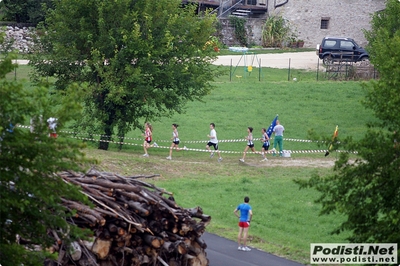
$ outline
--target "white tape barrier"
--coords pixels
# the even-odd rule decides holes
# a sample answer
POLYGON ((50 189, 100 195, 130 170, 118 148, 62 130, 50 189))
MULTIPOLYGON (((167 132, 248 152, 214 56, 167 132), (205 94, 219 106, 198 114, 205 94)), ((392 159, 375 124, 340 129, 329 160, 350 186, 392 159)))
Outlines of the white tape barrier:
MULTIPOLYGON (((284 138, 284 141, 302 142, 309 143, 315 142, 316 143, 320 142, 324 143, 325 141, 304 140, 302 139, 284 138)), ((219 140, 220 143, 239 142, 247 142, 247 140, 243 138, 244 139, 235 139, 219 140)), ((184 141, 185 145, 187 143, 191 144, 196 143, 208 143, 208 140, 186 140, 184 141)), ((63 130, 58 132, 63 133, 75 135, 88 135, 88 133, 82 133, 80 132, 68 131, 63 130)), ((142 141, 143 139, 144 138, 139 138, 123 137, 124 139, 129 140, 135 140, 142 141)), ((112 136, 105 135, 99 134, 90 134, 91 136, 106 137, 111 138, 112 136)), ((154 140, 157 142, 172 142, 169 140, 154 140)), ((29 126, 19 125, 18 126, 18 127, 25 128, 30 128, 29 126)), ((114 138, 118 138, 118 136, 114 136, 114 138)), ((269 140, 274 140, 274 137, 269 140)))
MULTIPOLYGON (((106 142, 120 145, 143 146, 143 144, 132 143, 128 142, 123 142, 110 140, 89 138, 85 137, 71 136, 69 137, 72 138, 86 141, 99 142, 106 142)), ((295 150, 297 151, 289 150, 283 150, 282 153, 291 154, 297 154, 320 153, 325 153, 329 150, 295 150)), ((192 151, 199 152, 213 152, 213 150, 210 151, 205 149, 195 149, 185 147, 187 148, 180 148, 180 150, 192 151)), ((233 151, 219 150, 220 153, 233 154, 242 154, 244 151, 233 151)), ((235 139, 231 140, 219 140, 219 142, 239 142, 248 141, 245 139, 235 139)), ((81 133, 69 131, 59 131, 60 133, 64 133, 76 135, 82 135, 88 133, 81 133)), ((283 139, 288 141, 307 142, 315 142, 311 140, 290 139, 283 139)), ((183 143, 192 143, 190 144, 197 143, 208 143, 208 141, 186 141, 183 143)), ((170 146, 162 146, 158 145, 158 147, 154 147, 152 148, 170 149, 170 146)), ((143 138, 130 138, 126 137, 125 139, 143 141, 143 138)), ((167 142, 171 143, 171 140, 158 140, 154 142, 167 142)), ((25 128, 29 129, 31 126, 17 125, 21 128, 25 128)), ((271 154, 275 152, 279 153, 273 150, 266 151, 265 153, 271 154)), ((92 134, 94 136, 107 137, 106 135, 92 134)), ((335 152, 348 152, 346 151, 342 151, 338 150, 335 152)), ((261 152, 255 152, 255 154, 261 154, 261 152)), ((247 153, 252 153, 251 151, 247 153)))

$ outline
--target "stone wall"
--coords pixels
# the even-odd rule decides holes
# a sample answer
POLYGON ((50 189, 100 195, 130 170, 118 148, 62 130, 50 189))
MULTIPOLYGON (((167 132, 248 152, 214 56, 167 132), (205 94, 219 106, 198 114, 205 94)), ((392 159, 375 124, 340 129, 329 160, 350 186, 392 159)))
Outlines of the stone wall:
MULTIPOLYGON (((370 29, 371 14, 385 8, 385 0, 289 0, 288 3, 274 10, 274 1, 269 1, 269 15, 274 14, 279 14, 290 21, 297 29, 298 35, 298 39, 303 39, 305 42, 305 47, 310 47, 314 48, 325 36, 346 37, 353 38, 360 45, 365 46, 367 42, 361 29, 370 29), (321 18, 329 18, 328 29, 321 29, 321 18)), ((275 2, 283 2, 283 0, 279 0, 275 2)))
POLYGON ((5 41, 1 48, 1 50, 6 51, 17 50, 24 53, 28 52, 29 48, 32 43, 32 39, 31 35, 33 31, 34 28, 22 27, 21 28, 17 26, 5 26, 0 29, 1 32, 5 32, 5 41))
MULTIPOLYGON (((247 18, 245 26, 249 46, 255 46, 253 45, 261 46, 262 42, 262 28, 265 23, 265 19, 253 18, 247 18)), ((230 23, 228 18, 220 19, 221 27, 221 31, 220 31, 222 42, 227 46, 238 46, 240 45, 238 41, 235 37, 234 28, 230 23)))

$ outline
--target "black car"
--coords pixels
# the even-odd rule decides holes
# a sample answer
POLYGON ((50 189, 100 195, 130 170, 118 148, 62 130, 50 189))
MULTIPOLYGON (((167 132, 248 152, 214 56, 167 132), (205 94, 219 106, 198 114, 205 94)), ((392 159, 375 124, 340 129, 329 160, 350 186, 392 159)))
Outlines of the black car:
POLYGON ((324 64, 327 64, 329 60, 337 61, 342 60, 346 61, 355 62, 361 61, 369 59, 368 52, 357 44, 354 40, 350 38, 340 37, 326 37, 322 40, 321 44, 317 45, 317 54, 321 60, 322 59, 324 64))

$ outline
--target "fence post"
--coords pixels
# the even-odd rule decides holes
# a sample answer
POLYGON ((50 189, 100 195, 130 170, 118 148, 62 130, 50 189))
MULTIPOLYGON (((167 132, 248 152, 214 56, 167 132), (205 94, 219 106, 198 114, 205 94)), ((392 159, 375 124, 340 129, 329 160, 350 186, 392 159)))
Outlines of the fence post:
POLYGON ((289 58, 289 62, 288 75, 288 81, 290 81, 290 68, 291 58, 289 58))
POLYGON ((232 81, 232 59, 231 57, 230 64, 230 81, 232 81))

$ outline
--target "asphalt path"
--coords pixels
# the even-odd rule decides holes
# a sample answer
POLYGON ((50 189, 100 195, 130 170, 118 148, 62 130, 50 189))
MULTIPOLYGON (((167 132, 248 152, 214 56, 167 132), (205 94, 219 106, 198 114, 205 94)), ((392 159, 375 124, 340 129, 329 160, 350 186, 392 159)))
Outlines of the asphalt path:
MULTIPOLYGON (((251 49, 247 54, 238 53, 237 55, 233 55, 219 56, 212 64, 219 65, 230 66, 232 63, 232 66, 247 66, 251 65, 254 67, 258 67, 259 63, 263 67, 279 68, 284 69, 289 68, 289 64, 291 69, 299 69, 316 70, 318 66, 319 59, 315 52, 308 52, 286 53, 262 54, 251 54, 251 49)), ((21 65, 26 65, 30 61, 26 60, 17 60, 13 61, 21 65)))
POLYGON ((205 242, 206 242, 207 246, 206 250, 209 261, 209 266, 280 266, 299 266, 303 264, 273 255, 263 251, 252 248, 250 252, 240 251, 236 248, 238 247, 237 242, 232 241, 216 235, 208 233, 204 233, 202 237, 205 242))

